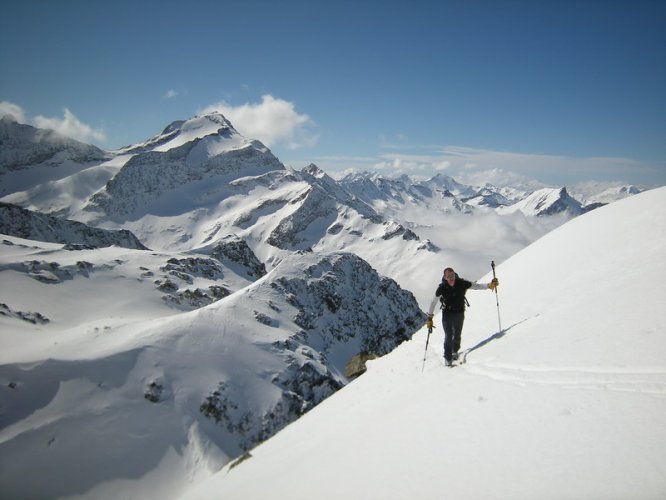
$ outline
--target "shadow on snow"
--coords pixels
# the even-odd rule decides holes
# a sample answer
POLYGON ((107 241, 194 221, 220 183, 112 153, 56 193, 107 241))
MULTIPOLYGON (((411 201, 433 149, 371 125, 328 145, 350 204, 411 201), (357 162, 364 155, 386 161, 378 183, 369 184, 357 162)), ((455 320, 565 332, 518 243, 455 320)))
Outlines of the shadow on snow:
MULTIPOLYGON (((465 357, 470 353, 483 347, 493 341, 501 338, 505 336, 507 332, 516 326, 532 318, 526 318, 516 323, 515 323, 507 328, 502 329, 501 331, 495 333, 489 337, 483 340, 474 346, 468 349, 466 349, 464 353, 465 357)), ((539 315, 537 314, 535 317, 539 315)))

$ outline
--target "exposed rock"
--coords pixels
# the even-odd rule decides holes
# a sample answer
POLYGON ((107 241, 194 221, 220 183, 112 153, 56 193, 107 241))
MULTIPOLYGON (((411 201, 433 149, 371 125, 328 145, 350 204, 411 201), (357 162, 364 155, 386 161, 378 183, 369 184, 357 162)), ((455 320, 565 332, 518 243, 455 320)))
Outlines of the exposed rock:
POLYGON ((370 360, 376 359, 378 356, 375 354, 370 354, 364 352, 354 355, 351 360, 347 364, 345 368, 345 376, 350 379, 356 378, 367 371, 366 362, 370 360))
POLYGON ((34 324, 46 324, 50 322, 50 320, 41 314, 37 312, 30 312, 16 311, 12 310, 9 306, 3 303, 0 303, 0 315, 12 318, 16 318, 34 324))
POLYGON ((256 278, 260 278, 266 274, 266 269, 264 264, 260 262, 254 253, 245 241, 233 235, 229 235, 218 242, 211 250, 211 256, 218 260, 226 265, 233 263, 237 264, 245 268, 245 273, 249 276, 256 278))
POLYGON ((130 230, 106 230, 92 227, 82 223, 24 209, 15 205, 0 202, 0 233, 21 238, 48 242, 65 244, 68 250, 79 250, 90 248, 108 247, 113 245, 132 249, 147 250, 130 230))

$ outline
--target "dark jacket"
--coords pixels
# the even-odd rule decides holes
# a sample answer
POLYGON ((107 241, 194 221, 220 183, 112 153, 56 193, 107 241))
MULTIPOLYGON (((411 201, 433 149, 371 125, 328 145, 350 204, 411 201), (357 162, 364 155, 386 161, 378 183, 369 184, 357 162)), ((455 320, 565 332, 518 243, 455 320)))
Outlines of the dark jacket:
POLYGON ((439 285, 436 291, 436 296, 439 297, 442 304, 442 310, 450 312, 465 312, 465 302, 466 304, 465 293, 472 286, 471 282, 461 278, 456 278, 453 286, 450 286, 446 280, 443 280, 439 285))

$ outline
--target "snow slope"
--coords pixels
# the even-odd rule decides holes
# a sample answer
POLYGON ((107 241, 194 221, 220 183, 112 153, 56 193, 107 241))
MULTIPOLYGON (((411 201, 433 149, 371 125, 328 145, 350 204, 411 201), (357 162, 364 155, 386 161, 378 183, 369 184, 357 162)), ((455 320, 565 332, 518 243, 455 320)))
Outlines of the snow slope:
POLYGON ((498 266, 500 311, 503 330, 499 332, 496 298, 490 291, 471 292, 463 342, 467 363, 452 369, 442 366, 442 329, 438 324, 431 339, 424 371, 422 365, 426 334, 424 329, 387 356, 370 363, 368 372, 235 464, 228 466, 183 497, 189 499, 310 499, 371 498, 394 499, 589 499, 654 499, 666 497, 666 317, 664 284, 666 280, 666 188, 657 189, 612 204, 571 220, 498 266))

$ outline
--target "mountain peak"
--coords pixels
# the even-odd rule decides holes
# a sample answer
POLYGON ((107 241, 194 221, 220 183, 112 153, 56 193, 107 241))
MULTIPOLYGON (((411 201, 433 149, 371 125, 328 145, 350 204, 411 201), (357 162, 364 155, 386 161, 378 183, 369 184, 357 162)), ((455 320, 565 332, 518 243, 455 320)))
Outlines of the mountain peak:
POLYGON ((568 194, 566 187, 558 188, 545 188, 535 191, 523 200, 505 209, 506 213, 521 211, 526 214, 535 216, 552 215, 562 213, 575 216, 583 213, 582 204, 568 194))
POLYGON ((218 136, 224 139, 231 139, 238 145, 249 143, 220 112, 212 112, 183 120, 176 120, 171 123, 159 134, 142 143, 131 145, 118 151, 124 154, 134 154, 152 151, 167 151, 181 146, 189 142, 211 136, 218 136))
POLYGON ((247 139, 235 130, 231 123, 221 113, 213 112, 188 119, 175 121, 165 128, 162 133, 141 144, 128 147, 118 152, 133 155, 105 187, 91 197, 85 209, 93 212, 102 209, 107 215, 121 217, 133 213, 140 217, 148 207, 160 214, 187 211, 195 208, 199 198, 183 187, 189 185, 191 189, 199 190, 203 179, 213 179, 222 185, 241 177, 261 175, 274 170, 284 170, 284 165, 259 141, 247 139), (177 198, 159 200, 165 193, 170 193, 177 198))
POLYGON ((181 130, 200 130, 204 132, 213 131, 219 132, 224 129, 228 129, 237 134, 238 133, 233 126, 230 121, 219 112, 213 112, 201 115, 197 115, 189 119, 182 122, 181 130))
POLYGON ((310 163, 310 164, 303 168, 302 171, 303 173, 308 174, 312 176, 317 178, 321 178, 328 175, 325 172, 315 164, 314 163, 310 163))

